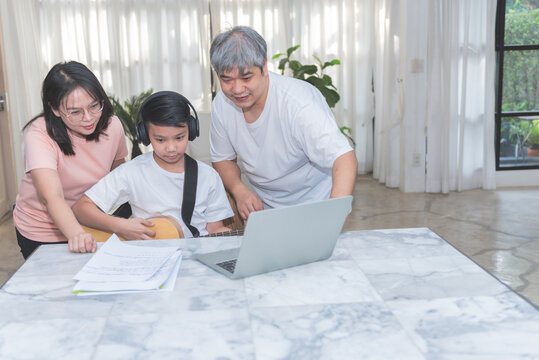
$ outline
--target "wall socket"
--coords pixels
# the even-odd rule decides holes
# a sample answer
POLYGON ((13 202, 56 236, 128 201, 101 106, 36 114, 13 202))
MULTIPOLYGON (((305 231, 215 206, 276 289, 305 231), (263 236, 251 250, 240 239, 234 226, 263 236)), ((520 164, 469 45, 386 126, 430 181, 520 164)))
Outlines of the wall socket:
POLYGON ((414 153, 413 155, 412 162, 412 166, 415 167, 421 167, 421 159, 422 157, 420 153, 414 153))

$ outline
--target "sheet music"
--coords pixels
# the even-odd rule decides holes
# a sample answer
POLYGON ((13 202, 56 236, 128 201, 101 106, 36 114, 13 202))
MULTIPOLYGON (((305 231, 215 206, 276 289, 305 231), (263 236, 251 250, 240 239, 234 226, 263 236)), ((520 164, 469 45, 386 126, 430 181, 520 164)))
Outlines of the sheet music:
POLYGON ((74 279, 79 280, 72 291, 81 295, 93 295, 105 293, 109 293, 167 290, 172 290, 178 273, 182 255, 181 249, 176 247, 148 247, 132 245, 120 241, 116 235, 112 235, 94 255, 82 269, 75 275, 74 279))

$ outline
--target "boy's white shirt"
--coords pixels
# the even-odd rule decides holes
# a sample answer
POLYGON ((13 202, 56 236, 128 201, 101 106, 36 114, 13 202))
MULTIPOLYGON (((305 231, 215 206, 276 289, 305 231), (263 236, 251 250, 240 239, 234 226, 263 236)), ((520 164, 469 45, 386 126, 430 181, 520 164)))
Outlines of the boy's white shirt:
MULTIPOLYGON (((153 152, 147 152, 119 166, 84 193, 103 211, 108 213, 118 206, 126 202, 130 203, 134 217, 145 218, 164 216, 173 217, 181 226, 185 237, 192 237, 191 233, 181 218, 181 208, 183 197, 184 173, 173 173, 165 170, 156 163, 153 157, 153 152)), ((207 223, 219 221, 234 216, 231 208, 222 182, 217 172, 205 163, 198 161, 198 176, 196 198, 191 224, 197 228, 201 235, 208 235, 206 228, 207 223)))

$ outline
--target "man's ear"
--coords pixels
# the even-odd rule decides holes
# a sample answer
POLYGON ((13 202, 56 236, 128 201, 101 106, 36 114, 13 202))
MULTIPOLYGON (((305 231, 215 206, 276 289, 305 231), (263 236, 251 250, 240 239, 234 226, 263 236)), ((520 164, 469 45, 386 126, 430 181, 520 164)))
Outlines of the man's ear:
POLYGON ((262 68, 262 75, 268 74, 267 65, 267 59, 266 59, 262 68))

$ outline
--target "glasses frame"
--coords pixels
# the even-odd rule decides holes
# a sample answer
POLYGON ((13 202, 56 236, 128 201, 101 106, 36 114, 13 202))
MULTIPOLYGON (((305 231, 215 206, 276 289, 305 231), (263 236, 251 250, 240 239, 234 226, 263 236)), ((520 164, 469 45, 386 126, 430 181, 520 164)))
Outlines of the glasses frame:
POLYGON ((81 122, 84 118, 86 112, 92 115, 96 115, 102 112, 104 108, 104 100, 101 100, 96 103, 101 104, 101 105, 99 109, 95 111, 93 111, 89 109, 93 104, 86 108, 86 109, 82 108, 71 111, 72 112, 65 113, 59 109, 57 110, 62 114, 68 119, 75 122, 81 122), (72 117, 74 112, 77 112, 75 111, 80 111, 82 112, 80 118, 81 119, 73 119, 72 117))

